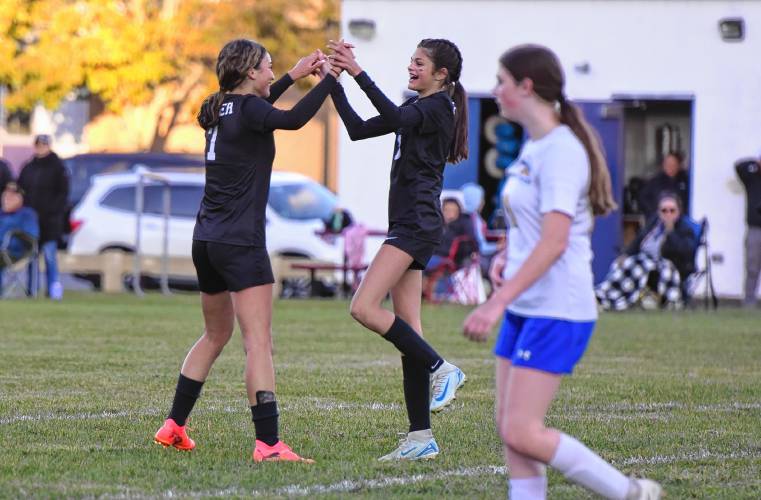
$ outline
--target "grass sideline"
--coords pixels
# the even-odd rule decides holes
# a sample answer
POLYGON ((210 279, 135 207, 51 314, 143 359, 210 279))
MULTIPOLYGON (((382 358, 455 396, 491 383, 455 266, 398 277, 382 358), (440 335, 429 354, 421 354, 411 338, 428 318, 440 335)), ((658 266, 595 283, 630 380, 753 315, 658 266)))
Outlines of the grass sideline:
MULTIPOLYGON (((203 328, 196 295, 131 297, 71 293, 60 303, 41 301, 0 301, 0 497, 142 497, 342 497, 351 492, 370 498, 418 498, 422 497, 505 498, 505 480, 500 446, 493 424, 493 360, 488 347, 467 342, 459 332, 466 309, 454 306, 426 306, 423 311, 426 334, 441 353, 462 367, 470 379, 451 408, 431 418, 442 452, 436 460, 424 463, 386 464, 374 460, 396 446, 397 433, 405 430, 399 358, 392 346, 352 323, 345 301, 281 301, 276 304, 274 321, 275 355, 283 437, 300 453, 316 458, 318 464, 252 464, 253 427, 245 398, 241 344, 237 334, 217 363, 190 422, 198 448, 191 454, 162 449, 150 440, 168 410, 182 357, 203 328)), ((573 377, 565 380, 547 421, 575 436, 630 473, 662 481, 670 498, 759 498, 761 492, 761 314, 727 309, 717 312, 607 314, 602 317, 587 354, 573 377)), ((589 495, 551 471, 549 498, 585 498, 589 495)))

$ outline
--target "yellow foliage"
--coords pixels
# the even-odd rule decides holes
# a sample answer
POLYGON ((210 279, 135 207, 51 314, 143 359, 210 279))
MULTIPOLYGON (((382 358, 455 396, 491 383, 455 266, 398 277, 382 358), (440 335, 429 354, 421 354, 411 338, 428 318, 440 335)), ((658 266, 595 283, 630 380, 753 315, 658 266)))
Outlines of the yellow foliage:
POLYGON ((194 116, 201 98, 216 88, 214 69, 216 57, 223 44, 235 37, 255 38, 272 53, 276 72, 281 73, 290 68, 298 58, 325 44, 327 39, 336 35, 339 0, 218 0, 211 2, 207 0, 0 0, 0 82, 10 88, 5 107, 29 109, 41 101, 46 107, 54 107, 72 91, 85 89, 99 97, 109 110, 118 112, 126 107, 155 102, 159 88, 186 89, 185 101, 180 103, 180 116, 194 116), (200 75, 187 69, 199 64, 206 68, 200 75))

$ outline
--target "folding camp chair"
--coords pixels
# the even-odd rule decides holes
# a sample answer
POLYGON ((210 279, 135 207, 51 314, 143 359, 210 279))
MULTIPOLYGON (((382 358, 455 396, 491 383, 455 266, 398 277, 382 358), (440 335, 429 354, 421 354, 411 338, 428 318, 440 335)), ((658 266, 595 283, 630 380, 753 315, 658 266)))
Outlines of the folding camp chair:
POLYGON ((38 276, 38 240, 22 230, 13 230, 6 232, 0 244, 0 272, 2 272, 2 281, 0 287, 0 298, 7 298, 19 296, 37 296, 37 287, 31 285, 37 282, 38 276), (14 240, 20 242, 23 249, 21 252, 11 250, 11 244, 14 240), (31 282, 24 283, 29 278, 31 282))
POLYGON ((703 296, 704 308, 708 309, 711 304, 714 310, 718 308, 718 300, 715 293, 712 276, 711 261, 708 240, 708 233, 709 225, 706 217, 699 222, 685 216, 686 222, 690 225, 696 237, 697 245, 694 256, 695 260, 695 271, 686 278, 683 283, 683 296, 686 305, 693 305, 693 299, 701 281, 704 281, 703 296))

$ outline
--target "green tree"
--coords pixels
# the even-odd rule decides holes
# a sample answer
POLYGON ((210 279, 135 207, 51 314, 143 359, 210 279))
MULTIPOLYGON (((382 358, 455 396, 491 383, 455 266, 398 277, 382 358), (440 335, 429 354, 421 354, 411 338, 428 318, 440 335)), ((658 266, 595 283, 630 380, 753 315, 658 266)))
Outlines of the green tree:
POLYGON ((38 103, 53 109, 71 92, 85 90, 102 100, 107 110, 118 113, 127 106, 147 106, 156 113, 155 128, 149 150, 161 151, 172 128, 179 123, 192 121, 203 98, 217 88, 214 66, 218 52, 226 41, 239 37, 256 39, 272 53, 276 73, 287 71, 298 58, 319 47, 324 47, 327 39, 337 35, 338 0, 36 0, 0 0, 0 82, 9 88, 5 105, 9 110, 30 109, 38 103))

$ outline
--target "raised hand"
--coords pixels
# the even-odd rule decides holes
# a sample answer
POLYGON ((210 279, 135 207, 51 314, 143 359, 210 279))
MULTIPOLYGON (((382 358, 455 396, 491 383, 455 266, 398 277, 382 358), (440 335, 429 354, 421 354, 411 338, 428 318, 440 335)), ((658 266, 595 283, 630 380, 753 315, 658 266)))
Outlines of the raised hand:
POLYGON ((326 56, 318 49, 308 55, 302 58, 295 65, 288 73, 289 75, 294 81, 312 74, 319 74, 321 68, 326 61, 326 56))
POLYGON ((334 52, 329 57, 331 65, 340 67, 348 72, 351 76, 356 76, 362 72, 362 69, 356 60, 353 51, 354 46, 342 40, 337 41, 329 40, 328 47, 334 52))

